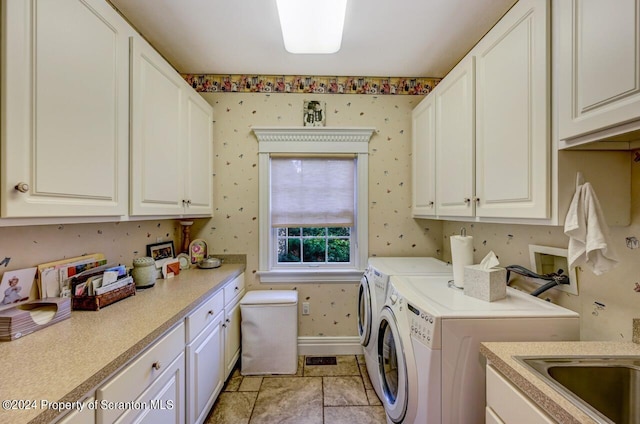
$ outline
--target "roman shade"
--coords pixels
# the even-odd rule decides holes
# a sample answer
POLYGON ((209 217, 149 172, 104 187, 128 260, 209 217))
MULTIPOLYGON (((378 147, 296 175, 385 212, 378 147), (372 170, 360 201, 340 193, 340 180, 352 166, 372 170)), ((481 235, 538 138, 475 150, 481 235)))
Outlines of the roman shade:
POLYGON ((355 160, 352 156, 304 156, 300 157, 284 156, 271 156, 271 222, 273 227, 350 227, 354 225, 355 196, 355 160))

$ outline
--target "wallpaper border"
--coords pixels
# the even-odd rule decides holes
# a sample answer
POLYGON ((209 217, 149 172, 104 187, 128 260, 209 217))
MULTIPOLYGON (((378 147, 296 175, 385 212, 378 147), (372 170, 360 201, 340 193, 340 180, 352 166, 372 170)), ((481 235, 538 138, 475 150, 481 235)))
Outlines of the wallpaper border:
POLYGON ((397 95, 426 95, 440 82, 439 78, 370 77, 307 76, 263 75, 228 75, 206 74, 182 74, 183 78, 198 92, 282 93, 342 94, 397 95))

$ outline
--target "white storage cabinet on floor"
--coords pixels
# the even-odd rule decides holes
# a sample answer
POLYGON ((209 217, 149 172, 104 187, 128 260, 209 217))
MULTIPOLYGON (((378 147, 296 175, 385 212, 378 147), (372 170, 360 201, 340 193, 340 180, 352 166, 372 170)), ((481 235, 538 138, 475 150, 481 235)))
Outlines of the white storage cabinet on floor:
POLYGON ((240 302, 242 321, 242 348, 241 371, 242 375, 279 374, 295 374, 297 370, 297 312, 298 292, 291 290, 260 290, 247 292, 240 302))

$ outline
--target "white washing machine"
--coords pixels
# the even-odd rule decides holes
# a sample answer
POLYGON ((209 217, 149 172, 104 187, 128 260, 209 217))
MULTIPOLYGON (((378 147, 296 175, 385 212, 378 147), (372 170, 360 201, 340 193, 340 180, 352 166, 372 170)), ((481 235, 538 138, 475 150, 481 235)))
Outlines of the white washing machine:
POLYGON ((380 312, 386 299, 388 281, 391 275, 444 275, 452 279, 452 265, 431 257, 373 257, 368 259, 368 265, 360 283, 358 301, 358 331, 363 349, 368 373, 376 394, 381 398, 382 394, 380 390, 379 382, 377 356, 377 331, 380 312))
POLYGON ((465 295, 461 290, 449 286, 449 278, 429 276, 391 276, 387 299, 381 313, 378 333, 379 383, 382 393, 381 397, 389 423, 426 424, 483 423, 485 415, 485 361, 478 351, 481 341, 544 341, 579 340, 579 314, 507 286, 507 298, 498 301, 487 302, 465 295))

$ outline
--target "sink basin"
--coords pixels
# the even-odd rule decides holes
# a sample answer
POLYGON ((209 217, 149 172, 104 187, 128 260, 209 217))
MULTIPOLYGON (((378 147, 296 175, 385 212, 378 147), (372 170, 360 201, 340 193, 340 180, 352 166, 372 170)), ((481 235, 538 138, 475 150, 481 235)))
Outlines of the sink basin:
POLYGON ((562 393, 576 406, 598 422, 604 423, 629 424, 640 424, 640 357, 530 357, 520 356, 514 358, 524 365, 562 393))

